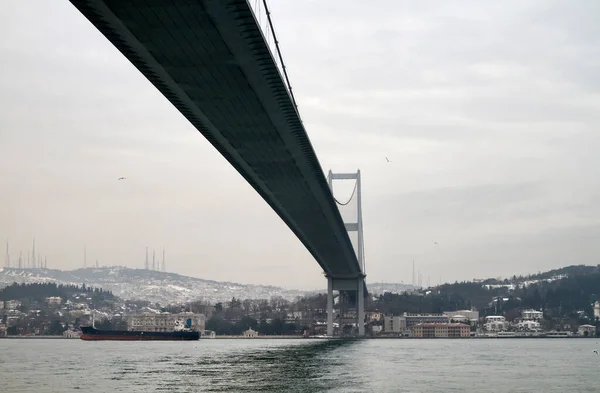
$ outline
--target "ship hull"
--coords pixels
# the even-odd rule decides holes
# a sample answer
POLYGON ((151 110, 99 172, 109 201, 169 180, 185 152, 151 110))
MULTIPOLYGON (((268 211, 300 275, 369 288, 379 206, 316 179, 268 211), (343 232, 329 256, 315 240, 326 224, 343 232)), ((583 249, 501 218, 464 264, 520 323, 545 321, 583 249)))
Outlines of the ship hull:
POLYGON ((92 341, 104 340, 119 341, 188 341, 199 340, 200 336, 200 332, 186 331, 164 332, 125 331, 107 330, 99 330, 92 327, 81 327, 82 333, 80 337, 81 340, 92 341))

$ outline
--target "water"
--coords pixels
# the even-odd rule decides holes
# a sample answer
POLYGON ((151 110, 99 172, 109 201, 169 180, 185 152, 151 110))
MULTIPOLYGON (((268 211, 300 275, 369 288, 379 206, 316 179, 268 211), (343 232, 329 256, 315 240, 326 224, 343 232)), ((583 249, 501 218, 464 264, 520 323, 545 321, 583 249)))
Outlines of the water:
POLYGON ((574 339, 386 340, 342 341, 318 340, 201 340, 196 342, 85 342, 78 340, 11 340, 0 340, 0 392, 68 392, 75 391, 98 392, 500 392, 600 392, 599 356, 591 351, 600 348, 597 339, 574 339))

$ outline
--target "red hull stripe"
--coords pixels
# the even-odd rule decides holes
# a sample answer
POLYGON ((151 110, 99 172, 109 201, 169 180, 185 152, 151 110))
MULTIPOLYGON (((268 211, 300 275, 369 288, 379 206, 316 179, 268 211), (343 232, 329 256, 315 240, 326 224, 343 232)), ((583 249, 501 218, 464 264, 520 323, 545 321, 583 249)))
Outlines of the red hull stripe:
POLYGON ((81 340, 91 341, 102 340, 108 340, 131 341, 189 341, 198 340, 197 337, 184 338, 180 337, 172 337, 164 336, 160 337, 146 336, 133 336, 111 335, 96 335, 82 334, 80 337, 81 340))

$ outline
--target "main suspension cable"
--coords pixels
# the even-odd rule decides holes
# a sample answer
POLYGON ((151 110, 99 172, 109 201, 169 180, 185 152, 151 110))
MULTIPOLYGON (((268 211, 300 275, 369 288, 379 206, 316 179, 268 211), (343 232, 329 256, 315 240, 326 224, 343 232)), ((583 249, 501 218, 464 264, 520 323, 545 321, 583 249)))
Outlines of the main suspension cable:
POLYGON ((274 41, 276 48, 277 54, 279 58, 282 68, 285 79, 289 93, 296 111, 298 111, 297 105, 292 89, 291 85, 283 59, 279 45, 279 42, 276 35, 274 30, 270 12, 267 4, 267 0, 263 0, 264 9, 265 9, 268 21, 270 28, 274 41))
MULTIPOLYGON (((352 200, 353 199, 357 189, 358 181, 356 181, 354 187, 353 191, 348 200, 346 203, 342 203, 338 201, 335 197, 335 196, 333 197, 336 203, 337 203, 341 206, 345 206, 349 204, 352 200)), ((332 193, 333 195, 333 191, 332 189, 332 193)))

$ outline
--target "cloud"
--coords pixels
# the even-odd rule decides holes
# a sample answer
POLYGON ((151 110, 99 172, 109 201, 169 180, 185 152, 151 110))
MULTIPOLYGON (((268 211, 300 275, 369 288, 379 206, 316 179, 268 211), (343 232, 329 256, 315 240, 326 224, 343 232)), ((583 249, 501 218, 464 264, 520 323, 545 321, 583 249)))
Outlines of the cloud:
MULTIPOLYGON (((600 165, 599 105, 600 25, 595 21, 600 5, 592 0, 573 3, 562 1, 470 1, 452 4, 435 1, 403 2, 389 0, 368 4, 356 1, 289 1, 270 2, 275 26, 303 119, 325 172, 361 169, 368 280, 410 281, 413 258, 424 276, 441 276, 445 281, 549 269, 568 263, 594 263, 599 254, 592 241, 600 214, 598 177, 600 165)), ((0 236, 9 237, 13 248, 27 250, 34 235, 54 266, 79 267, 84 243, 91 259, 142 267, 145 247, 166 248, 170 270, 205 278, 306 288, 325 287, 317 265, 281 221, 228 164, 146 79, 66 1, 55 4, 12 2, 0 16, 0 182, 0 236), (115 182, 118 176, 128 176, 127 182, 115 182)))

